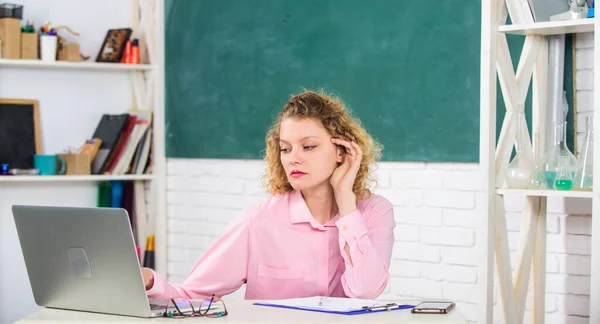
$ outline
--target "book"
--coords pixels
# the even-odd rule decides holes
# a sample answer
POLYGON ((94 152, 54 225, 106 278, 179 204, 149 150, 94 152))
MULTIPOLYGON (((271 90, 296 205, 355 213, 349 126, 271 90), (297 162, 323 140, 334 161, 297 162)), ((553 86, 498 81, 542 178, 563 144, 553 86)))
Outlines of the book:
POLYGON ((102 141, 97 153, 92 163, 92 174, 101 174, 105 168, 115 148, 118 144, 119 139, 129 119, 129 114, 117 114, 119 115, 103 114, 99 123, 91 138, 97 138, 102 141))

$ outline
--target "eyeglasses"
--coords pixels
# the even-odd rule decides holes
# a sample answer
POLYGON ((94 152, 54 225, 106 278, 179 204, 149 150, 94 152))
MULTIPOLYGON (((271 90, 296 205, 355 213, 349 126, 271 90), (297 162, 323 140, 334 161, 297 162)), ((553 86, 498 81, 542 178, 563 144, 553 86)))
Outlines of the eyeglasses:
POLYGON ((227 316, 228 314, 225 303, 218 297, 213 294, 211 298, 202 300, 190 300, 179 298, 174 298, 170 299, 166 306, 165 311, 163 314, 164 317, 175 318, 200 317, 218 318, 219 317, 227 316))

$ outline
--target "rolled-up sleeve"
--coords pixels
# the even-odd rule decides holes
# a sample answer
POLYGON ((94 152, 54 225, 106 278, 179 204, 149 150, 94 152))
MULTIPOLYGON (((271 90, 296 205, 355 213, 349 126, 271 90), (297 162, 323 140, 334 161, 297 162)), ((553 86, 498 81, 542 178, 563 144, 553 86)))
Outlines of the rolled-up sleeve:
POLYGON ((388 201, 382 201, 362 214, 357 210, 339 219, 336 223, 339 233, 339 242, 341 254, 345 261, 346 269, 341 279, 343 288, 347 296, 353 298, 364 298, 368 299, 375 298, 383 292, 389 280, 389 271, 394 241, 394 231, 395 225, 393 207, 388 201), (349 248, 350 261, 345 250, 346 244, 349 248))

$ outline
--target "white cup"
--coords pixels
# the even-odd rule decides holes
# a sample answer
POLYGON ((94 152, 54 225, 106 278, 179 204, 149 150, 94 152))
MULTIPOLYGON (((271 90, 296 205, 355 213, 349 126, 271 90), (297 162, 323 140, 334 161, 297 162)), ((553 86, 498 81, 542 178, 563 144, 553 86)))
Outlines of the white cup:
POLYGON ((56 61, 57 51, 57 40, 58 40, 56 35, 41 35, 40 40, 40 55, 42 61, 56 61))

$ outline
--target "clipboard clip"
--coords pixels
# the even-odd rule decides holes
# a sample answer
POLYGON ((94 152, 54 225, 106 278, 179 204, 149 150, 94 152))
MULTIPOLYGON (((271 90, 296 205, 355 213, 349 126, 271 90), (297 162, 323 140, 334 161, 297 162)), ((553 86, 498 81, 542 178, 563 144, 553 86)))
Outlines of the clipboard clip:
POLYGON ((370 306, 363 306, 362 309, 367 311, 371 311, 375 310, 384 309, 387 311, 389 311, 393 308, 398 306, 398 304, 394 303, 387 303, 389 304, 370 306))

